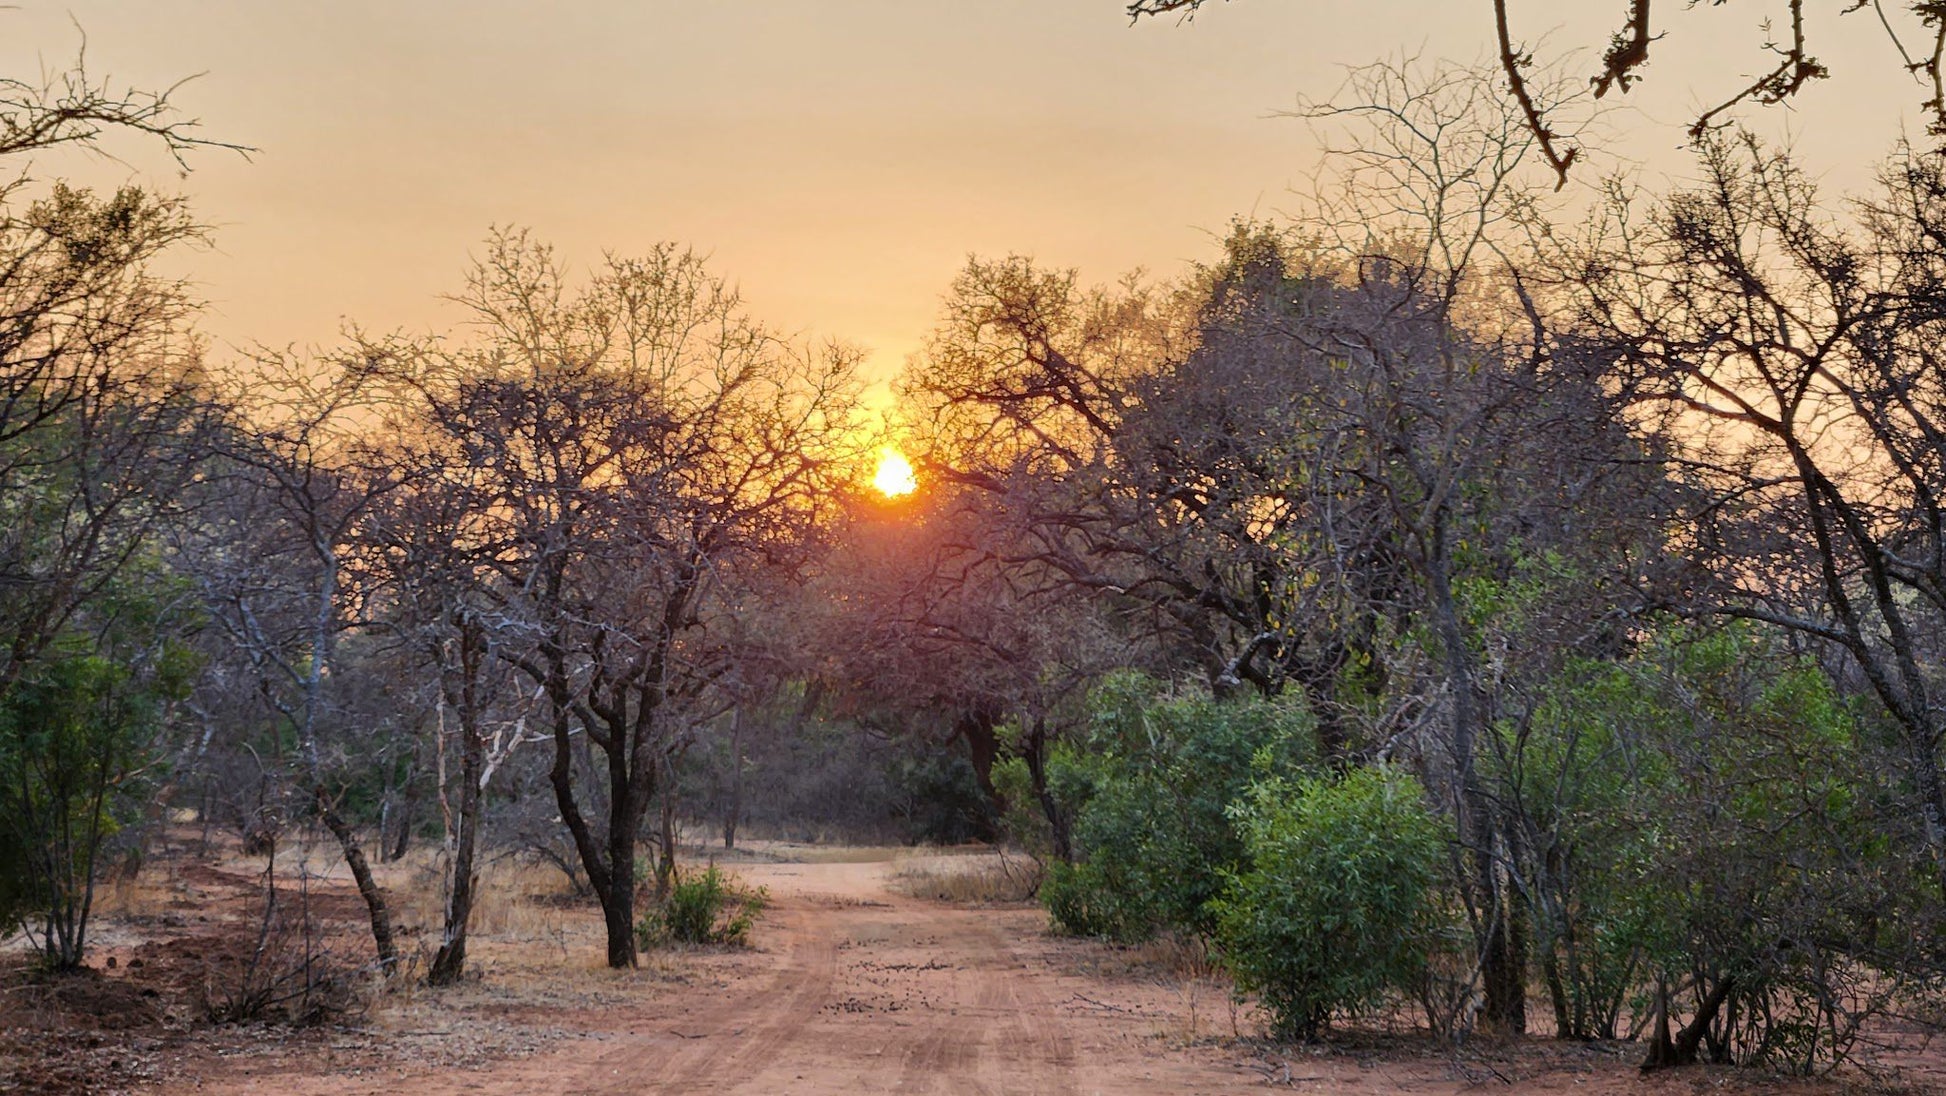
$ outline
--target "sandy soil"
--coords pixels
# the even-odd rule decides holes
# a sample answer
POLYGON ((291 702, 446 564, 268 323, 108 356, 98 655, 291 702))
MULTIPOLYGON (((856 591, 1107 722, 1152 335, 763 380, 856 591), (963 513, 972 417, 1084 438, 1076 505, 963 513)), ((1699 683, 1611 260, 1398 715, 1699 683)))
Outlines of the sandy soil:
MULTIPOLYGON (((1048 936, 1036 908, 972 909, 907 898, 887 888, 888 863, 749 864, 738 869, 747 880, 768 887, 774 903, 750 949, 686 952, 630 976, 586 971, 586 992, 564 994, 555 1006, 522 997, 485 1010, 501 1042, 481 1049, 478 1034, 459 1025, 420 1031, 441 1008, 396 1011, 372 1042, 315 1040, 279 1048, 239 1041, 176 1069, 164 1093, 411 1094, 840 1093, 1086 1094, 1224 1093, 1265 1090, 1377 1094, 1497 1091, 1649 1094, 1705 1091, 1832 1092, 1855 1086, 1831 1081, 1786 1083, 1720 1070, 1685 1070, 1644 1080, 1632 1069, 1636 1048, 1537 1043, 1459 1056, 1430 1053, 1421 1042, 1379 1039, 1329 1050, 1271 1049, 1248 1038, 1253 1020, 1238 1015, 1219 984, 1133 965, 1097 944, 1048 936), (440 1056, 441 1037, 473 1048, 440 1056)), ((1946 1075, 1906 1073, 1896 1089, 1927 1092, 1946 1075)))
MULTIPOLYGON (((408 976, 330 1025, 208 1024, 201 1005, 235 968, 224 961, 257 938, 260 866, 234 851, 173 849, 100 925, 90 970, 50 981, 33 978, 16 943, 0 951, 0 1092, 112 1094, 373 1094, 818 1093, 1129 1094, 1276 1091, 1361 1094, 1568 1093, 1632 1096, 1732 1092, 1794 1094, 1946 1092, 1946 1050, 1906 1040, 1869 1073, 1853 1069, 1838 1078, 1785 1081, 1752 1070, 1688 1069, 1641 1077, 1636 1044, 1586 1045, 1538 1039, 1446 1051, 1415 1035, 1340 1030, 1328 1046, 1282 1047, 1257 1039, 1258 1017, 1232 1003, 1227 984, 1186 955, 1051 936, 1034 906, 967 907, 905 896, 892 877, 917 863, 906 851, 779 846, 733 866, 746 881, 767 887, 774 902, 749 947, 656 951, 634 972, 603 968, 599 918, 586 900, 565 899, 547 870, 501 877, 476 922, 468 982, 433 992, 408 976)), ((311 849, 313 905, 332 962, 355 964, 368 949, 357 899, 323 850, 311 849)), ((407 926, 428 924, 438 905, 430 865, 386 865, 387 883, 407 926)), ((423 961, 431 940, 408 928, 406 947, 423 961)))
POLYGON ((527 1058, 456 1070, 416 1061, 391 1069, 360 1063, 349 1072, 305 1054, 236 1055, 214 1060, 162 1088, 163 1092, 332 1094, 701 1093, 1161 1093, 1242 1091, 1262 1085, 1262 1074, 1231 1055, 1198 1044, 1187 1010, 1226 1008, 1207 986, 1200 1002, 1184 1002, 1185 992, 1134 981, 1118 988, 1062 959, 1063 943, 1044 936, 1044 916, 1031 908, 965 909, 916 900, 893 893, 884 885, 889 863, 747 864, 737 869, 746 880, 769 888, 773 902, 749 950, 687 953, 674 960, 681 977, 592 1007, 575 1001, 563 1014, 521 1007, 503 1018, 510 1025, 548 1024, 562 1038, 527 1058))

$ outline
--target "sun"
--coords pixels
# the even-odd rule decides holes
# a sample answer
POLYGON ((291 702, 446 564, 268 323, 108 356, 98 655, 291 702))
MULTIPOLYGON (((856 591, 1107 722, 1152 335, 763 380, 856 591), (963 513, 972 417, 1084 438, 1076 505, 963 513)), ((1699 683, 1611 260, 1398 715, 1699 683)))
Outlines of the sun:
POLYGON ((873 479, 873 484, 878 491, 888 498, 895 498, 909 494, 916 490, 917 484, 912 465, 903 454, 890 446, 880 451, 878 464, 873 479))

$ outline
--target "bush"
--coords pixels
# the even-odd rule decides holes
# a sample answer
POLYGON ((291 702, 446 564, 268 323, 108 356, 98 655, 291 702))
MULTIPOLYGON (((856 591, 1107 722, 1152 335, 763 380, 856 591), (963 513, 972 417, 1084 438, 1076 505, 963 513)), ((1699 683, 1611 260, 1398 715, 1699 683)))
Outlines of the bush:
POLYGON ((1341 779, 1321 778, 1265 782, 1255 786, 1234 814, 1252 866, 1235 877, 1224 896, 1212 903, 1224 960, 1242 990, 1258 992, 1280 1037, 1311 1038, 1339 1011, 1365 1009, 1389 992, 1419 987, 1429 948, 1446 927, 1434 889, 1453 834, 1426 806, 1423 788, 1414 777, 1388 766, 1351 771, 1341 779))
POLYGON ((76 636, 65 637, 0 690, 0 936, 11 930, 26 930, 49 967, 70 970, 81 963, 103 845, 134 815, 142 774, 152 761, 152 740, 167 702, 180 694, 194 664, 179 646, 163 642, 137 659, 76 636))
POLYGON ((1653 1012, 1661 987, 1688 986, 1668 1002, 1676 1021, 1696 1025, 1687 1053, 1806 1071, 1843 1059, 1863 1023, 1932 979, 1929 926, 1937 923, 1924 865, 1898 854, 1920 844, 1899 830, 1913 824, 1887 759, 1876 755, 1867 731, 1824 673, 1747 627, 1707 631, 1671 630, 1621 661, 1571 666, 1522 729, 1503 732, 1498 774, 1524 809, 1530 862, 1519 865, 1540 897, 1535 948, 1564 1035, 1612 1035, 1617 1014, 1653 1012))
POLYGON ((1092 722, 1082 750, 1069 757, 1057 749, 1048 766, 1050 788, 1072 797, 1074 864, 1052 864, 1042 887, 1043 903, 1058 926, 1067 931, 1133 942, 1172 929, 1205 936, 1215 928, 1208 906, 1245 860, 1245 845, 1225 814, 1256 780, 1299 774, 1313 755, 1309 716, 1289 701, 1242 698, 1221 701, 1205 697, 1154 699, 1154 684, 1137 675, 1113 677, 1091 698, 1092 722))
POLYGON ((246 949, 217 948, 206 955, 200 989, 201 1009, 205 1019, 218 1024, 280 1024, 306 1026, 335 1022, 362 1005, 357 990, 357 972, 333 953, 313 910, 308 876, 301 875, 295 896, 286 895, 277 886, 274 845, 265 868, 261 906, 254 945, 246 949))
POLYGON ((701 873, 676 871, 668 897, 644 915, 637 927, 638 943, 645 949, 673 943, 742 945, 769 900, 765 888, 746 886, 713 864, 701 873))
POLYGON ((897 759, 889 774, 894 806, 901 820, 904 839, 912 843, 950 845, 993 840, 998 826, 993 803, 981 790, 971 763, 963 756, 930 754, 897 759))

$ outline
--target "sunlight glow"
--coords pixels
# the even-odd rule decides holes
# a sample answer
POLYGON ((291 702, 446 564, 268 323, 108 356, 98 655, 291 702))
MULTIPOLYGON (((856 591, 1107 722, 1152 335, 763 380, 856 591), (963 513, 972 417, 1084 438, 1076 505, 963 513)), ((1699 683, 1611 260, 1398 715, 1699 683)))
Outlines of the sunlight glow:
POLYGON ((917 486, 913 468, 907 458, 895 449, 888 447, 881 450, 873 484, 879 492, 889 498, 894 498, 912 493, 917 486))

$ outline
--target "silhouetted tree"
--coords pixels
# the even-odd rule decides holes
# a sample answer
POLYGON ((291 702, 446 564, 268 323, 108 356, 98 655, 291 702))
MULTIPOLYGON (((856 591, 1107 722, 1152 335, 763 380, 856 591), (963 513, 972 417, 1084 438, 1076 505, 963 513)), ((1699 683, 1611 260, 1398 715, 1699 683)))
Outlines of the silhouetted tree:
MULTIPOLYGON (((1743 83, 1694 118, 1688 133, 1698 139, 1721 124, 1725 115, 1740 104, 1785 105, 1813 82, 1831 76, 1830 69, 1813 54, 1806 22, 1806 0, 1785 0, 1784 18, 1775 25, 1767 18, 1762 24, 1763 48, 1776 58, 1774 66, 1743 83)), ((1536 87, 1532 49, 1514 37, 1507 0, 1493 0, 1492 9, 1500 69, 1507 82, 1507 93, 1534 140, 1535 147, 1563 185, 1578 155, 1573 135, 1558 132, 1556 117, 1570 90, 1545 79, 1536 87)), ((1907 20, 1896 25, 1881 3, 1852 3, 1839 12, 1853 16, 1869 7, 1880 23, 1898 68, 1913 77, 1921 90, 1930 135, 1946 135, 1946 8, 1929 0, 1911 0, 1903 6, 1907 20)), ((1589 83, 1597 99, 1614 90, 1625 93, 1642 78, 1653 47, 1668 31, 1658 31, 1651 0, 1625 0, 1621 27, 1613 34, 1589 83)), ((1131 0, 1126 9, 1132 19, 1174 13, 1192 17, 1208 0, 1131 0)))
POLYGON ((496 234, 458 299, 474 316, 478 340, 469 347, 376 347, 421 395, 427 420, 485 481, 478 536, 490 546, 492 624, 507 636, 494 650, 520 669, 542 694, 554 747, 551 781, 560 812, 604 912, 611 966, 635 962, 636 841, 646 811, 686 735, 727 703, 717 686, 738 664, 737 621, 757 589, 798 571, 813 554, 836 487, 855 478, 865 436, 856 421, 855 354, 842 348, 800 349, 749 321, 734 290, 707 272, 695 254, 665 244, 641 259, 610 258, 578 292, 569 290, 552 253, 520 233, 496 234), (582 742, 592 745, 600 800, 588 799, 576 775, 582 742))

